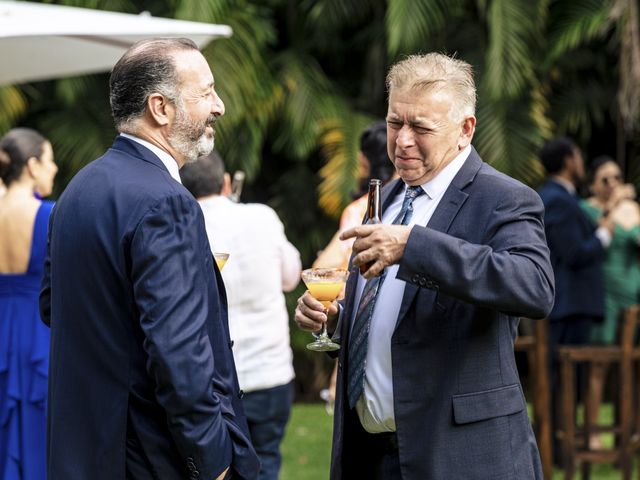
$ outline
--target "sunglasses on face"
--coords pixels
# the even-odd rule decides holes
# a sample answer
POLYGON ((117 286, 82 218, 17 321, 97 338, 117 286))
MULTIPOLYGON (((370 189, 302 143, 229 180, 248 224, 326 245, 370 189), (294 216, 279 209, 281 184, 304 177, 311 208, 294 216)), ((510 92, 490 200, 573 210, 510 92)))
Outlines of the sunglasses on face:
POLYGON ((621 174, 617 174, 608 176, 601 178, 602 183, 607 186, 610 186, 614 181, 618 182, 618 183, 622 181, 622 177, 621 174))

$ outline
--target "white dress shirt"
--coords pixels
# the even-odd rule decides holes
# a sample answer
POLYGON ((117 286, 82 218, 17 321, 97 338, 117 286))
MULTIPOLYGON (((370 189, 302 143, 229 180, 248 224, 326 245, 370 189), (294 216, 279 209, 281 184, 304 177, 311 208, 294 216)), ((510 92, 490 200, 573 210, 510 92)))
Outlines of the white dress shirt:
MULTIPOLYGON (((393 406, 392 363, 391 354, 391 339, 397 322, 406 283, 396 278, 399 267, 396 263, 386 268, 386 277, 378 292, 369 330, 364 392, 356 404, 356 409, 363 427, 371 434, 396 430, 393 406)), ((418 196, 413 203, 413 215, 408 224, 426 226, 451 182, 462 166, 470 153, 471 147, 467 146, 434 178, 422 185, 425 194, 418 196)), ((391 224, 401 210, 406 190, 406 185, 382 214, 382 224, 391 224)), ((366 281, 360 274, 356 290, 356 301, 354 305, 358 305, 366 281)), ((354 309, 351 325, 353 325, 357 308, 354 309)))
POLYGON ((182 183, 179 174, 179 167, 177 161, 165 151, 153 144, 140 138, 125 133, 121 133, 120 136, 127 138, 140 144, 152 151, 162 162, 165 166, 170 174, 177 182, 182 183))
POLYGON ((240 387, 247 392, 266 389, 289 383, 294 377, 289 331, 289 320, 283 292, 293 290, 300 281, 301 265, 299 252, 286 238, 283 225, 274 210, 265 205, 235 203, 223 196, 211 196, 199 200, 204 216, 207 233, 212 250, 231 254, 222 270, 228 302, 230 335, 234 342, 233 351, 240 387))

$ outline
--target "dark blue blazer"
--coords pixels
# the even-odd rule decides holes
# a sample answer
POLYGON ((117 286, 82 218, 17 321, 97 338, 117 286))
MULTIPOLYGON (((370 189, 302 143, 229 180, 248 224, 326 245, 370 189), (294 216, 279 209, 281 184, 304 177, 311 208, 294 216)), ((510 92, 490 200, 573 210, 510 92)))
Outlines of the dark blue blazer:
POLYGON ((545 206, 545 229, 555 276, 556 292, 555 305, 549 317, 551 322, 574 316, 602 317, 604 308, 604 292, 602 267, 605 251, 600 241, 595 235, 595 227, 580 207, 578 198, 570 193, 561 184, 549 179, 540 189, 539 193, 545 206))
MULTIPOLYGON (((397 275, 406 285, 391 344, 394 407, 402 480, 543 479, 539 457, 514 359, 513 345, 520 316, 542 318, 548 314, 553 304, 553 277, 542 223, 543 207, 539 197, 534 191, 483 163, 474 149, 445 193, 427 226, 413 226, 397 275)), ((351 439, 357 414, 346 406, 346 383, 348 376, 348 341, 358 269, 352 269, 347 285, 339 333, 342 345, 339 360, 331 479, 351 480, 342 474, 353 450, 360 446, 351 439)), ((398 180, 384 187, 382 194, 383 208, 404 188, 398 180)))
POLYGON ((48 255, 40 300, 43 319, 51 328, 51 348, 48 414, 48 480, 181 479, 215 479, 229 464, 237 478, 250 479, 257 477, 258 461, 250 442, 238 386, 228 330, 226 297, 222 281, 211 255, 201 210, 189 192, 171 177, 163 164, 149 149, 120 136, 105 155, 78 172, 57 203, 50 220, 48 255))

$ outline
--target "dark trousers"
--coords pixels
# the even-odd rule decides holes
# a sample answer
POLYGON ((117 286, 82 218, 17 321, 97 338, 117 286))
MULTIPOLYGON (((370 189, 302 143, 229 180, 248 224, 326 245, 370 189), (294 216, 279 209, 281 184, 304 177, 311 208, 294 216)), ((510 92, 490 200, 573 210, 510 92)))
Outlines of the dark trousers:
POLYGON ((365 479, 370 480, 402 480, 401 473, 397 437, 395 432, 372 434, 365 431, 360 424, 356 413, 352 410, 351 415, 353 419, 349 428, 348 439, 346 436, 342 461, 342 478, 349 480, 365 479))
POLYGON ((284 436, 285 428, 289 418, 294 395, 293 382, 284 385, 264 390, 255 391, 246 393, 242 399, 253 445, 259 457, 261 464, 258 480, 277 480, 281 464, 280 444, 284 436))
MULTIPOLYGON (((549 324, 549 357, 551 392, 552 424, 553 440, 553 452, 554 462, 557 466, 561 464, 560 454, 561 450, 561 445, 555 434, 561 423, 560 416, 561 412, 558 404, 561 378, 559 378, 557 352, 558 345, 585 345, 590 343, 591 327, 593 323, 600 320, 599 317, 585 316, 579 316, 575 315, 558 321, 551 321, 549 324)), ((582 369, 579 368, 577 376, 579 383, 584 381, 582 369)), ((580 393, 581 389, 578 384, 576 391, 580 393)))

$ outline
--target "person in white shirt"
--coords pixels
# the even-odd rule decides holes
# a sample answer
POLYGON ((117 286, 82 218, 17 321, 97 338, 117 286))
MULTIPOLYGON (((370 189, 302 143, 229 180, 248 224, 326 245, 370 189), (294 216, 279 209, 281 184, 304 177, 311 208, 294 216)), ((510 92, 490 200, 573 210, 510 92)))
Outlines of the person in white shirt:
POLYGON ((266 205, 233 203, 227 196, 230 192, 230 178, 219 155, 215 151, 195 162, 185 165, 180 173, 184 186, 196 197, 203 211, 207 233, 212 251, 230 253, 222 273, 228 300, 230 330, 239 383, 244 393, 243 404, 248 421, 252 441, 261 461, 259 480, 277 479, 281 461, 279 448, 289 416, 293 397, 293 381, 292 351, 290 347, 289 320, 283 293, 294 289, 300 281, 301 263, 299 252, 286 238, 283 225, 275 211, 266 205))

